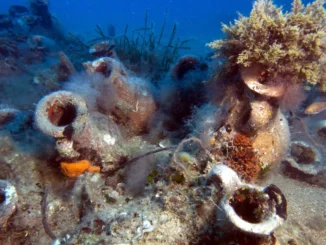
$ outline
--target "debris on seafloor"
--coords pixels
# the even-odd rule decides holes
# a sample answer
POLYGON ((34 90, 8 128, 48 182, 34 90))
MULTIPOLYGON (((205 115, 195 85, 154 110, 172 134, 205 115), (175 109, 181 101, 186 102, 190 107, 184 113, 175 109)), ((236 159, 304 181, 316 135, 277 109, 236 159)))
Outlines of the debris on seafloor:
POLYGON ((194 55, 179 56, 179 51, 185 48, 190 39, 182 41, 176 38, 177 24, 173 25, 167 44, 163 46, 163 38, 166 22, 165 18, 160 34, 157 38, 145 12, 144 28, 134 29, 132 37, 128 36, 128 24, 123 35, 116 36, 114 26, 110 25, 107 35, 98 25, 96 31, 99 36, 85 43, 79 36, 65 36, 49 11, 48 0, 31 0, 29 8, 16 5, 10 7, 9 14, 0 15, 0 26, 4 28, 0 38, 0 225, 0 244, 16 244, 228 244, 257 245, 296 244, 309 245, 326 243, 326 230, 311 224, 317 214, 322 218, 326 209, 323 202, 313 206, 304 199, 305 192, 288 190, 292 183, 306 189, 309 195, 319 186, 318 193, 325 193, 325 151, 322 146, 325 141, 326 125, 324 117, 325 59, 326 13, 321 0, 305 6, 298 0, 294 0, 292 11, 284 13, 270 1, 256 0, 249 17, 240 16, 234 25, 223 26, 226 37, 208 44, 224 62, 218 69, 215 63, 194 55), (307 83, 319 90, 319 97, 306 99, 303 90, 307 83), (296 220, 307 217, 307 225, 298 225, 296 220), (306 110, 299 106, 303 100, 306 110), (281 167, 282 175, 276 171, 281 167), (316 235, 312 239, 309 232, 316 235))
POLYGON ((152 225, 150 221, 146 220, 144 220, 142 226, 141 226, 137 228, 135 237, 132 239, 135 240, 143 236, 143 234, 151 232, 155 229, 155 226, 152 225))
POLYGON ((7 222, 10 217, 15 211, 17 207, 18 196, 15 187, 7 181, 3 180, 0 180, 0 225, 1 227, 6 226, 7 222))

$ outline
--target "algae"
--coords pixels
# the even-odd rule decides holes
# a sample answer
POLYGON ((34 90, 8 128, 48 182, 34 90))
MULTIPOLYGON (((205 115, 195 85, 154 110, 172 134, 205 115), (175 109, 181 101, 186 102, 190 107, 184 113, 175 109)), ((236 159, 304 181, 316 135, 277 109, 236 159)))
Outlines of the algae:
POLYGON ((224 66, 218 76, 238 72, 239 68, 244 67, 249 67, 260 66, 262 71, 266 73, 269 78, 274 78, 277 76, 285 77, 288 82, 301 84, 306 82, 316 86, 324 92, 326 88, 326 71, 325 67, 326 35, 326 11, 323 6, 326 2, 323 0, 317 0, 312 3, 305 6, 300 0, 293 0, 291 11, 283 13, 282 8, 275 5, 269 0, 257 0, 254 5, 249 17, 239 14, 239 18, 234 23, 229 25, 223 24, 223 31, 226 35, 224 39, 217 40, 206 44, 217 52, 215 56, 225 60, 224 66))

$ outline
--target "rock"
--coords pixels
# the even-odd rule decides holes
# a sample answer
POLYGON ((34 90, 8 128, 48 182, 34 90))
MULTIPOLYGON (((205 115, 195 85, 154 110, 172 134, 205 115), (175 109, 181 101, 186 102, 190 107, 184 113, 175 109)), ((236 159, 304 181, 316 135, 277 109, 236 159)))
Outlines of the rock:
POLYGON ((0 28, 8 28, 12 26, 12 22, 9 16, 10 15, 4 14, 0 14, 0 28))
POLYGON ((15 18, 23 16, 29 14, 29 10, 25 6, 19 5, 14 5, 10 6, 8 11, 10 16, 15 18))

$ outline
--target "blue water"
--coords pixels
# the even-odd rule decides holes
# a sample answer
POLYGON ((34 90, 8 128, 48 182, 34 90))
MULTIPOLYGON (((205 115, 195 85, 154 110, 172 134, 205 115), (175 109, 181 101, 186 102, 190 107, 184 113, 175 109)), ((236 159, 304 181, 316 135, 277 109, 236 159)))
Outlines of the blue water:
MULTIPOLYGON (((88 38, 94 35, 94 29, 96 24, 104 27, 108 24, 115 25, 117 34, 124 32, 125 24, 129 24, 130 30, 143 26, 145 10, 148 9, 148 15, 149 21, 154 22, 155 30, 160 31, 166 12, 168 12, 167 25, 167 30, 171 30, 175 21, 178 25, 177 36, 181 38, 194 38, 192 45, 194 53, 199 53, 207 51, 204 47, 207 42, 219 38, 223 35, 221 31, 221 22, 228 23, 237 18, 237 13, 248 15, 252 7, 253 0, 227 0, 229 1, 197 0, 154 0, 120 0, 116 1, 100 0, 88 1, 90 0, 58 0, 54 1, 49 0, 50 11, 52 15, 58 18, 66 30, 88 38)), ((28 0, 2 0, 0 3, 0 12, 5 13, 10 5, 17 4, 28 6, 28 0)), ((283 5, 285 11, 290 9, 292 0, 278 0, 274 2, 278 5, 283 5)), ((303 3, 308 3, 308 0, 304 0, 303 3)))

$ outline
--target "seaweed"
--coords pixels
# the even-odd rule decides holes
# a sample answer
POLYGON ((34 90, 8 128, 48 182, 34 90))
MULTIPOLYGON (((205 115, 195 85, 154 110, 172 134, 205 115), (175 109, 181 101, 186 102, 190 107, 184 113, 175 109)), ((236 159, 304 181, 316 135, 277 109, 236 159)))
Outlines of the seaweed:
POLYGON ((70 32, 68 32, 68 35, 74 39, 72 40, 74 40, 80 45, 81 49, 86 48, 88 49, 89 47, 89 45, 85 44, 80 38, 70 32))
POLYGON ((89 58, 88 50, 94 43, 105 41, 113 41, 115 45, 114 49, 118 57, 126 66, 126 67, 135 72, 149 77, 154 82, 160 79, 167 72, 168 72, 171 66, 178 58, 180 50, 189 50, 192 48, 186 45, 194 39, 181 40, 176 39, 177 25, 175 22, 174 24, 167 43, 163 45, 162 41, 166 28, 167 12, 158 36, 155 34, 153 22, 149 22, 148 14, 148 10, 146 10, 144 20, 144 25, 145 26, 131 30, 131 35, 127 34, 130 33, 128 23, 125 27, 122 35, 115 36, 115 31, 113 25, 108 25, 107 29, 107 33, 98 25, 95 26, 95 36, 86 42, 83 42, 78 36, 68 32, 74 45, 69 51, 72 56, 72 60, 82 61, 89 58))
MULTIPOLYGON (((149 22, 148 14, 148 10, 146 10, 144 18, 144 26, 132 30, 131 35, 128 35, 129 25, 127 24, 122 35, 114 37, 115 46, 115 50, 118 56, 127 67, 137 73, 150 77, 150 79, 155 81, 160 79, 162 75, 169 71, 171 65, 177 60, 180 50, 190 50, 191 48, 186 46, 192 39, 182 40, 181 43, 179 39, 175 40, 177 29, 177 25, 175 22, 174 24, 167 43, 163 45, 162 41, 166 27, 167 12, 158 36, 155 33, 154 28, 154 24, 149 22)), ((88 42, 89 45, 98 41, 111 40, 113 38, 103 32, 103 31, 97 24, 95 31, 97 36, 88 42)))
POLYGON ((326 91, 326 71, 325 67, 326 59, 325 55, 326 47, 326 11, 323 6, 326 2, 323 0, 317 0, 312 3, 305 6, 300 0, 294 0, 292 4, 292 11, 283 13, 281 8, 275 6, 271 0, 257 0, 254 4, 249 17, 239 15, 239 19, 233 24, 227 25, 223 24, 223 31, 226 35, 225 39, 216 40, 206 45, 216 50, 216 56, 225 60, 222 71, 218 75, 228 75, 237 73, 243 67, 259 67, 266 77, 271 80, 277 76, 282 77, 289 83, 298 84, 302 84, 306 82, 312 85, 317 85, 322 91, 326 91))
POLYGON ((69 53, 71 60, 73 64, 78 70, 82 69, 82 65, 81 67, 82 62, 89 60, 91 58, 89 52, 90 45, 89 44, 84 42, 77 36, 70 32, 68 32, 68 34, 70 37, 70 43, 74 45, 69 45, 68 44, 67 49, 63 50, 66 52, 64 53, 69 53))
POLYGON ((103 39, 107 39, 109 37, 107 36, 106 36, 102 30, 99 26, 100 25, 96 25, 96 29, 95 30, 103 39))
POLYGON ((157 44, 160 45, 162 37, 163 37, 163 35, 165 28, 167 16, 167 11, 166 13, 162 27, 160 33, 159 38, 157 44))

